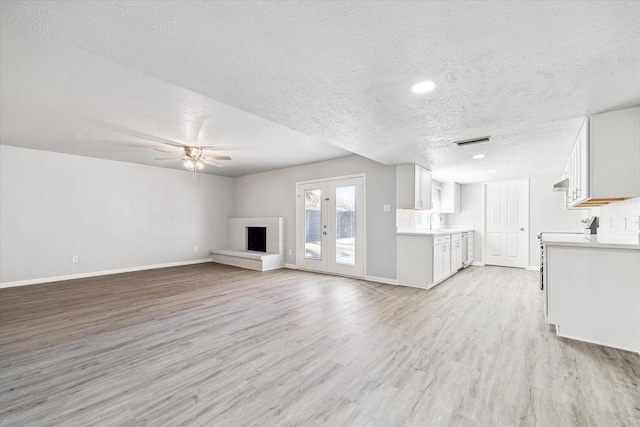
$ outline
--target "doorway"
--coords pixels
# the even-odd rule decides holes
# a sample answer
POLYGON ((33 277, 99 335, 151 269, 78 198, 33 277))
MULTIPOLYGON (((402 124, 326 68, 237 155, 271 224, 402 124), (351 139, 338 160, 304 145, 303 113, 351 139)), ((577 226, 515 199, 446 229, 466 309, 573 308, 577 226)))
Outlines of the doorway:
POLYGON ((495 182, 486 184, 485 193, 485 264, 499 266, 524 268, 528 266, 529 216, 529 186, 528 180, 515 180, 513 181, 495 182))
POLYGON ((343 177, 297 183, 297 219, 296 256, 298 268, 313 271, 359 277, 364 277, 365 247, 365 175, 343 177))

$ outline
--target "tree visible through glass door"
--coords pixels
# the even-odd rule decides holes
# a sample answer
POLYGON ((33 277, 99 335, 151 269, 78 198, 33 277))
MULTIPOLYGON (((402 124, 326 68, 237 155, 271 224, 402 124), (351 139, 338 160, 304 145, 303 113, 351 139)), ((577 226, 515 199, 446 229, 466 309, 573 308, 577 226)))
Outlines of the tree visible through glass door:
POLYGON ((335 240, 335 251, 336 257, 335 262, 341 264, 354 265, 356 261, 356 248, 355 244, 356 234, 356 213, 355 209, 356 203, 356 185, 346 186, 336 187, 335 192, 336 207, 335 212, 336 216, 335 221, 336 226, 335 229, 336 233, 335 240))

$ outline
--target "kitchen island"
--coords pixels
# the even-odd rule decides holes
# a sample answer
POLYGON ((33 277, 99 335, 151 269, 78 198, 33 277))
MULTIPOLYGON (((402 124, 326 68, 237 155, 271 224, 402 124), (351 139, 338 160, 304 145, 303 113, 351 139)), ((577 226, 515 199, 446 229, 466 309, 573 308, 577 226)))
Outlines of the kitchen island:
POLYGON ((640 246, 631 239, 618 238, 614 236, 586 236, 582 234, 542 233, 544 265, 545 314, 548 323, 556 326, 556 331, 559 336, 636 352, 640 352, 640 246))

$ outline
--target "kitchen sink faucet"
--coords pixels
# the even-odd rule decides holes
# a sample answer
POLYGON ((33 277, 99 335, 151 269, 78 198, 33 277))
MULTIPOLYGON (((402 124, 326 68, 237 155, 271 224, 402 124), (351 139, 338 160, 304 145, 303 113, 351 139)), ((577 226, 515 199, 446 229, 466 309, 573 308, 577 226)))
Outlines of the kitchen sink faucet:
POLYGON ((433 215, 438 215, 440 221, 440 225, 442 219, 440 213, 433 211, 429 217, 429 230, 432 230, 432 221, 433 215))

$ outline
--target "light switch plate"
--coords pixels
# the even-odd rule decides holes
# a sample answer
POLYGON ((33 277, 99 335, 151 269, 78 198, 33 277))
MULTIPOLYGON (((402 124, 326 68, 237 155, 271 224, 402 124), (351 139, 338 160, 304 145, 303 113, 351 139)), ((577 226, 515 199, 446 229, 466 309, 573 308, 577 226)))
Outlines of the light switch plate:
POLYGON ((383 207, 383 212, 390 212, 390 204, 384 204, 383 207))

